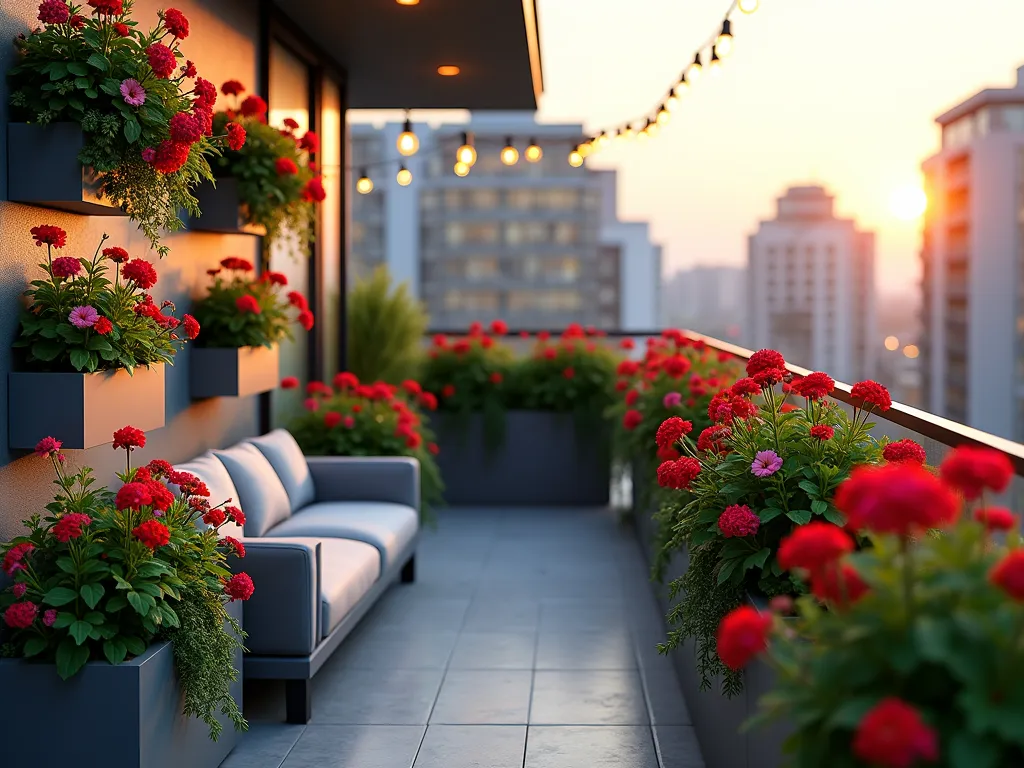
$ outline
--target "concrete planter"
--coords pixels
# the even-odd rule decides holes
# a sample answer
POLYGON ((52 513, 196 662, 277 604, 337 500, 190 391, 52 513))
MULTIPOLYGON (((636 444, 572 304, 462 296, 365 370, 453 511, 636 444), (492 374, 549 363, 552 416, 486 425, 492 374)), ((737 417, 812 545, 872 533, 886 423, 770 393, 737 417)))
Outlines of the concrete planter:
POLYGON ((240 201, 237 180, 231 177, 218 178, 215 185, 208 181, 204 181, 197 186, 193 193, 198 200, 201 217, 188 216, 186 223, 188 230, 226 234, 245 234, 259 236, 266 236, 266 228, 249 223, 245 207, 240 201))
MULTIPOLYGON (((52 664, 0 659, 0 689, 8 693, 0 698, 0 720, 11 737, 4 741, 4 765, 16 766, 101 765, 108 768, 217 768, 237 743, 238 735, 231 723, 222 717, 223 730, 217 742, 210 740, 208 726, 200 720, 182 715, 182 693, 176 677, 171 643, 164 642, 153 645, 142 655, 115 667, 104 661, 91 662, 69 681, 61 680, 52 664), (62 713, 55 731, 55 713, 62 713)), ((241 675, 232 687, 232 694, 240 703, 242 694, 241 675)), ((238 652, 235 665, 243 663, 238 652)))
POLYGON ((122 209, 102 197, 101 178, 92 168, 83 167, 77 156, 84 145, 84 136, 79 125, 75 123, 55 123, 44 126, 24 123, 12 123, 7 126, 8 137, 7 146, 8 199, 13 202, 45 207, 78 214, 106 216, 127 216, 122 209))
POLYGON ((511 411, 506 414, 505 432, 502 444, 493 450, 486 447, 482 415, 472 414, 467 421, 449 414, 443 414, 432 422, 441 449, 438 462, 446 488, 444 496, 447 503, 453 505, 547 506, 604 506, 609 503, 611 478, 610 439, 611 431, 603 423, 596 434, 580 429, 572 415, 537 411, 511 411))
POLYGON ((190 352, 190 394, 195 399, 218 397, 245 397, 273 390, 279 384, 279 347, 275 345, 271 347, 211 348, 193 348, 190 352))
POLYGON ((61 440, 66 449, 84 449, 111 442, 114 430, 129 424, 147 432, 165 425, 165 371, 163 363, 151 366, 135 368, 133 375, 124 370, 90 373, 15 372, 8 375, 8 405, 9 447, 19 449, 33 448, 42 437, 51 436, 61 440))

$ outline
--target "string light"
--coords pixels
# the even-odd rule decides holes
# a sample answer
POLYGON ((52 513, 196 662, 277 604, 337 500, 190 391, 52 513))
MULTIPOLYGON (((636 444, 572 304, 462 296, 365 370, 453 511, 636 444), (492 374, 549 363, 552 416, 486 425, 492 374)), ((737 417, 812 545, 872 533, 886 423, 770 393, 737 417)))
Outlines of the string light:
POLYGON ((512 137, 507 137, 505 146, 501 151, 500 158, 502 163, 507 166, 513 166, 518 162, 519 154, 515 147, 513 145, 512 137))
POLYGON ((721 70, 721 60, 717 52, 716 46, 712 46, 712 53, 708 68, 710 73, 717 76, 721 70))
POLYGON ((467 132, 462 132, 462 144, 458 149, 456 155, 457 161, 471 168, 476 163, 477 157, 477 153, 472 135, 467 132))
POLYGON ((569 152, 568 161, 571 167, 579 167, 583 165, 584 159, 578 147, 569 152))
POLYGON ((408 113, 403 125, 403 130, 399 135, 396 142, 396 148, 401 155, 408 157, 416 154, 419 148, 419 140, 412 128, 411 120, 409 119, 408 113))
POLYGON ((413 177, 411 171, 407 169, 403 163, 400 168, 396 176, 397 183, 402 186, 407 186, 412 183, 413 177))
POLYGON ((660 126, 666 125, 669 121, 671 116, 667 106, 663 104, 659 109, 656 118, 656 124, 660 126))
POLYGON ((691 85, 697 82, 700 78, 702 74, 703 68, 700 52, 698 51, 695 56, 694 61, 687 71, 689 78, 689 82, 691 85))
POLYGON ((648 120, 648 124, 646 127, 647 135, 652 138, 656 136, 660 129, 659 125, 656 121, 652 121, 648 120))
POLYGON ((524 157, 528 162, 533 163, 540 161, 543 155, 543 151, 534 138, 530 138, 528 145, 524 152, 524 157))
POLYGON ((583 158, 588 157, 594 150, 593 145, 589 142, 584 142, 576 147, 575 151, 583 158))
POLYGON ((623 137, 628 141, 635 139, 636 133, 632 125, 628 123, 622 132, 623 137))
POLYGON ((373 191, 374 186, 365 169, 360 171, 360 178, 357 180, 356 185, 357 192, 361 194, 368 194, 373 191))
POLYGON ((759 0, 739 0, 737 8, 738 7, 741 12, 745 14, 753 14, 759 7, 759 0))
POLYGON ((689 92, 690 88, 689 82, 687 81, 685 71, 680 75, 680 79, 673 89, 673 94, 680 100, 689 92))
POLYGON ((716 40, 715 47, 720 57, 725 58, 731 54, 733 47, 733 40, 731 30, 731 22, 727 17, 723 22, 722 29, 716 40))
POLYGON ((679 107, 680 101, 674 90, 668 95, 664 104, 664 108, 670 112, 674 112, 679 107))
POLYGON ((466 177, 470 172, 471 166, 466 163, 461 161, 457 161, 454 166, 454 172, 457 176, 462 177, 466 177))

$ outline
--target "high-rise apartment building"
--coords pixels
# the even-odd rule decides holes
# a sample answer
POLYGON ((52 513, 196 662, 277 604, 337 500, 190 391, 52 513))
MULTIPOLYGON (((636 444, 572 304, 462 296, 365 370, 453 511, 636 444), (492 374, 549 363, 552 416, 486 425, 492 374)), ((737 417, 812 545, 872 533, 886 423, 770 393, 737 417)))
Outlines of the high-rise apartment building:
POLYGON ((747 282, 746 270, 740 267, 718 266, 696 266, 689 269, 678 271, 664 282, 662 293, 662 322, 667 326, 684 328, 714 337, 736 342, 746 324, 747 300, 747 282))
POLYGON ((790 361, 799 366, 827 372, 839 380, 853 381, 874 376, 875 361, 874 234, 859 230, 853 220, 837 218, 833 210, 834 198, 819 186, 792 186, 777 202, 777 217, 761 223, 748 243, 748 298, 746 342, 754 348, 776 348, 790 361))
POLYGON ((1024 67, 1019 68, 1015 88, 982 90, 935 119, 941 127, 941 150, 923 163, 929 202, 921 251, 923 302, 922 368, 924 373, 926 408, 977 428, 1018 440, 1024 438, 1024 67))
POLYGON ((531 114, 501 113, 474 117, 468 125, 414 126, 421 147, 414 156, 402 159, 414 180, 407 186, 398 185, 396 141, 402 124, 350 126, 354 183, 364 169, 375 185, 372 193, 352 195, 351 251, 355 275, 384 263, 397 280, 406 281, 428 309, 433 327, 464 327, 474 320, 502 318, 512 326, 532 329, 559 328, 573 322, 605 328, 648 329, 657 326, 661 249, 651 243, 647 223, 621 222, 615 214, 616 172, 571 167, 567 156, 582 136, 582 125, 538 125, 531 114), (478 158, 467 177, 454 174, 456 152, 467 132, 472 136, 478 158), (520 154, 515 165, 505 165, 499 156, 510 139, 520 154), (525 148, 534 139, 544 154, 535 162, 527 161, 525 148))

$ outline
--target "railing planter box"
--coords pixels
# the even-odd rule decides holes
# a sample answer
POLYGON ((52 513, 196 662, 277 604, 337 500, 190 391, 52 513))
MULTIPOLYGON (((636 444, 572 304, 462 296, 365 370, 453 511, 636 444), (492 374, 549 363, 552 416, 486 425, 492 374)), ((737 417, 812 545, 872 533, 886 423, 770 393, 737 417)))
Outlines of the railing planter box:
POLYGON ((433 421, 440 450, 438 462, 445 486, 445 501, 452 505, 544 506, 549 505, 603 506, 609 503, 611 474, 610 459, 610 431, 603 423, 597 430, 582 428, 570 414, 535 411, 509 411, 506 416, 503 442, 494 448, 486 446, 483 415, 473 414, 467 419, 447 413, 433 421))
POLYGON ((279 385, 279 347, 275 345, 271 347, 213 348, 194 348, 190 350, 190 394, 195 399, 218 397, 244 397, 273 390, 279 385))
POLYGON ((120 207, 102 197, 101 178, 92 168, 84 167, 77 157, 84 144, 84 136, 79 124, 67 122, 44 125, 21 123, 7 124, 7 155, 8 197, 9 201, 56 209, 77 214, 107 216, 127 216, 120 207))
POLYGON ((240 199, 237 179, 230 177, 216 179, 216 184, 206 181, 201 182, 192 193, 197 199, 202 216, 196 217, 188 216, 186 223, 188 230, 224 234, 243 234, 259 236, 266 236, 266 229, 261 226, 248 223, 244 206, 240 199))
MULTIPOLYGON (((208 726, 200 720, 182 715, 182 694, 175 672, 172 643, 162 642, 153 645, 141 655, 114 667, 105 661, 91 661, 70 680, 61 680, 54 664, 14 659, 0 659, 0 689, 8 693, 0 698, 0 721, 9 735, 3 747, 4 765, 46 766, 101 765, 107 768, 217 768, 237 742, 238 736, 231 722, 222 715, 218 716, 224 728, 217 742, 210 740, 208 726)), ((240 674, 230 691, 239 703, 242 699, 242 679, 240 674)), ((241 619, 240 603, 228 607, 229 613, 241 619)), ((233 662, 241 670, 242 655, 239 649, 233 662)))
POLYGON ((90 373, 11 372, 8 376, 8 401, 9 447, 17 449, 32 449, 42 437, 52 436, 62 441, 66 449, 83 449, 109 443, 114 430, 129 424, 147 432, 165 426, 165 371, 163 363, 137 369, 131 374, 124 370, 90 373))

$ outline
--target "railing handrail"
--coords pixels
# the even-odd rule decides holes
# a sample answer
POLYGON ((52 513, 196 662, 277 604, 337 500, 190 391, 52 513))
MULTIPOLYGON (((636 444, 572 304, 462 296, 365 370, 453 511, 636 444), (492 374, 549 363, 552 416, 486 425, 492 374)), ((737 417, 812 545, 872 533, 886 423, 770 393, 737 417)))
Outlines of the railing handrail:
MULTIPOLYGON (((966 445, 991 448, 1003 452, 1011 461, 1017 475, 1024 476, 1024 445, 894 401, 890 409, 878 415, 879 418, 951 447, 966 445)), ((728 353, 742 359, 749 359, 754 352, 741 346, 687 330, 681 330, 682 334, 692 341, 702 341, 713 350, 728 353)), ((600 335, 610 338, 628 338, 661 337, 663 330, 616 330, 599 331, 600 335)), ((851 405, 857 405, 851 394, 851 385, 837 381, 833 397, 838 400, 851 405)), ((426 335, 466 336, 466 329, 454 330, 437 329, 428 331, 426 335)), ((788 370, 798 376, 807 376, 811 370, 787 363, 788 370)), ((507 337, 519 336, 524 331, 534 337, 538 331, 525 329, 509 329, 507 337)))

